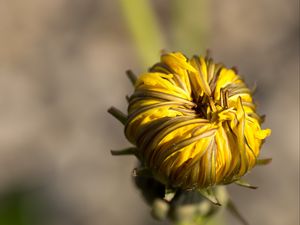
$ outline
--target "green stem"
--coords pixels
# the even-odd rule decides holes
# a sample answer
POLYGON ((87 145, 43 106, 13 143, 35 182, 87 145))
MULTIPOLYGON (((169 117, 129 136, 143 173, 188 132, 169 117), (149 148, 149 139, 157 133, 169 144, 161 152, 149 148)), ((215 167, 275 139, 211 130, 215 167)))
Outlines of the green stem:
POLYGON ((209 47, 210 21, 209 22, 210 14, 210 4, 208 0, 188 0, 184 1, 180 0, 173 0, 171 6, 172 12, 172 16, 171 37, 172 47, 178 50, 183 52, 188 55, 198 54, 203 52, 209 47))
POLYGON ((134 42, 137 48, 138 53, 143 65, 147 67, 152 64, 157 60, 159 56, 159 52, 165 47, 163 36, 160 30, 159 25, 152 8, 148 0, 120 0, 122 10, 130 32, 132 36, 134 42))

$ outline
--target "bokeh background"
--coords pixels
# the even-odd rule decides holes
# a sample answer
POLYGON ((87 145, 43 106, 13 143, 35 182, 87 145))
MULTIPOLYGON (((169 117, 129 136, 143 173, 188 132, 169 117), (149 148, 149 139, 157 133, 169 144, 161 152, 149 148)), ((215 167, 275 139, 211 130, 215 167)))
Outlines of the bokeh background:
MULTIPOLYGON (((123 135, 123 127, 106 112, 112 104, 126 112, 125 96, 133 91, 123 71, 131 69, 138 74, 159 59, 160 50, 183 51, 188 55, 205 53, 206 48, 211 49, 215 60, 224 62, 227 66, 237 66, 250 86, 257 84, 256 98, 260 113, 268 115, 264 127, 270 127, 273 133, 264 146, 262 155, 272 157, 273 161, 269 166, 255 168, 246 178, 260 188, 254 191, 231 185, 230 190, 231 196, 245 218, 253 225, 296 225, 299 221, 299 2, 295 0, 256 0, 248 1, 232 0, 224 1, 212 0, 163 1, 125 0, 112 1, 106 0, 25 0, 0 0, 0 225, 117 225, 164 224, 152 220, 147 206, 132 182, 131 172, 137 161, 130 157, 112 157, 109 149, 120 149, 129 145, 123 135)), ((226 212, 227 224, 235 225, 240 223, 226 212)))

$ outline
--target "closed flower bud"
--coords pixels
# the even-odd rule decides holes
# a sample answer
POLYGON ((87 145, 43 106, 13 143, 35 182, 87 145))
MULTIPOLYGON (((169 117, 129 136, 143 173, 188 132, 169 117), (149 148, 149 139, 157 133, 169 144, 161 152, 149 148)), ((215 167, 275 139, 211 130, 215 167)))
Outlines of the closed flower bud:
POLYGON ((269 129, 260 129, 263 118, 256 113, 256 106, 253 101, 251 91, 234 69, 227 68, 221 64, 215 63, 209 58, 195 56, 189 59, 180 53, 170 53, 161 55, 161 61, 153 66, 147 73, 143 73, 136 79, 130 74, 135 87, 134 92, 129 98, 128 115, 124 121, 126 138, 137 147, 131 151, 140 159, 142 166, 151 172, 154 178, 170 188, 179 188, 183 190, 202 189, 221 184, 227 184, 237 181, 257 164, 261 146, 265 138, 271 134, 269 129))

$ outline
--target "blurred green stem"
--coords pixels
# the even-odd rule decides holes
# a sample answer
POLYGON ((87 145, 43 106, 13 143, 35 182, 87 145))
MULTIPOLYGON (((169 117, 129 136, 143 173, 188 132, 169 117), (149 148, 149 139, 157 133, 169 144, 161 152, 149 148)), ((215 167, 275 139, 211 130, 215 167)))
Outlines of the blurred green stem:
POLYGON ((132 36, 134 42, 137 48, 138 54, 141 59, 143 66, 148 66, 153 64, 159 58, 160 52, 165 46, 163 36, 160 30, 159 25, 156 18, 151 5, 148 0, 120 0, 122 10, 130 32, 132 36))
POLYGON ((178 50, 183 52, 187 55, 199 54, 204 52, 210 45, 209 41, 210 31, 210 5, 210 1, 206 0, 173 0, 171 7, 172 12, 171 31, 171 46, 178 50))

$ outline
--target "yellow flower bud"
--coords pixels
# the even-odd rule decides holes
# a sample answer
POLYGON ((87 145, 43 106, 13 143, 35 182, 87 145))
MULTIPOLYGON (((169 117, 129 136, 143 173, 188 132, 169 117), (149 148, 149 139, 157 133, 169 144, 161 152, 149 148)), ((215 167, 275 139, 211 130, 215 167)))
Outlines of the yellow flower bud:
POLYGON ((125 125, 125 135, 130 142, 135 145, 137 150, 136 154, 144 167, 150 170, 155 178, 167 186, 172 188, 191 189, 201 189, 220 184, 227 184, 238 180, 256 165, 262 143, 265 138, 270 135, 270 129, 261 130, 262 119, 256 112, 256 107, 252 99, 252 93, 234 69, 227 68, 221 64, 214 63, 212 59, 195 56, 189 59, 180 53, 170 53, 161 55, 161 61, 153 66, 148 72, 140 75, 137 80, 133 79, 135 88, 134 92, 129 99, 128 115, 125 125))

